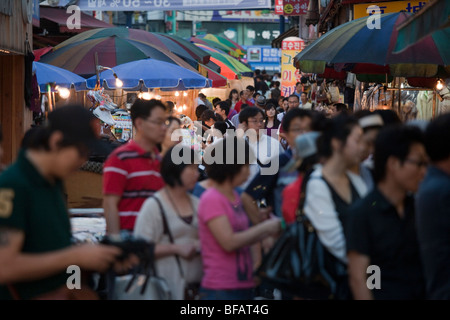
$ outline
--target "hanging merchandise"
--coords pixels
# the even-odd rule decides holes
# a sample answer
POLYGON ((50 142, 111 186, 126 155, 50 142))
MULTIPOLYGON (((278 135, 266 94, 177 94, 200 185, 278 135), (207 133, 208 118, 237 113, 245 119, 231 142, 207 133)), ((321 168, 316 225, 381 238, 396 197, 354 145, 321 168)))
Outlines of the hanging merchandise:
POLYGON ((100 89, 96 89, 88 91, 87 95, 93 104, 93 114, 98 118, 104 123, 111 127, 115 125, 115 121, 110 113, 118 107, 111 99, 108 94, 104 93, 104 88, 100 89))
POLYGON ((130 114, 125 110, 118 110, 112 114, 112 116, 116 124, 112 127, 112 131, 115 137, 119 140, 127 141, 131 139, 132 135, 132 123, 130 114))

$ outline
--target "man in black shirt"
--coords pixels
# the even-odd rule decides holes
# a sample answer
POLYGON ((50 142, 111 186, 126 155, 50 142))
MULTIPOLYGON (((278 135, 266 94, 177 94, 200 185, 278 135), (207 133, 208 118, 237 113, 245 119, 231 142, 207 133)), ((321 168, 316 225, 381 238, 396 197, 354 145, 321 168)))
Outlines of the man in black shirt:
POLYGON ((409 194, 417 191, 420 182, 425 174, 427 161, 422 132, 417 127, 401 126, 393 126, 381 130, 376 140, 374 158, 375 165, 374 174, 376 186, 366 197, 358 201, 350 208, 344 228, 347 251, 349 280, 354 298, 366 300, 371 299, 389 300, 396 299, 406 300, 413 299, 423 299, 425 295, 425 286, 416 231, 414 201, 413 196, 409 194))
POLYGON ((426 176, 420 187, 416 197, 417 223, 417 230, 425 276, 428 299, 450 300, 450 142, 450 114, 447 113, 440 116, 431 122, 426 129, 425 137, 426 149, 431 162, 426 176))

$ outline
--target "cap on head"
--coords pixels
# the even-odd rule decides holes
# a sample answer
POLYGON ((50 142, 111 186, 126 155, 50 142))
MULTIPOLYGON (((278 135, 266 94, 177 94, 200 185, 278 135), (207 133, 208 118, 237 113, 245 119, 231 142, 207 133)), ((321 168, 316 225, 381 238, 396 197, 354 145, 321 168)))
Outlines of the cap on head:
POLYGON ((266 102, 266 98, 262 95, 260 95, 256 100, 256 103, 257 101, 258 105, 263 106, 265 106, 266 102))
POLYGON ((378 114, 370 114, 359 119, 359 124, 363 130, 369 128, 374 128, 379 127, 381 128, 384 124, 383 118, 378 114))

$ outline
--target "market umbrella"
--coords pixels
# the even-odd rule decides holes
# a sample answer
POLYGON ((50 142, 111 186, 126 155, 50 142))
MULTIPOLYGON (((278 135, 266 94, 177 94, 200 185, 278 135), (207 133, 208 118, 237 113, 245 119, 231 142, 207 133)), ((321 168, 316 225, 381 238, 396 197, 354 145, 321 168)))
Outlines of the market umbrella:
POLYGON ((61 87, 70 89, 72 86, 78 91, 86 89, 86 80, 78 75, 71 72, 67 70, 43 63, 34 61, 32 69, 36 76, 37 81, 41 92, 48 92, 48 84, 53 83, 61 87))
POLYGON ((232 55, 239 58, 243 57, 246 55, 246 51, 242 46, 231 40, 226 37, 218 35, 212 34, 206 34, 198 36, 202 39, 205 39, 219 43, 224 45, 232 49, 236 54, 237 55, 232 55))
POLYGON ((212 69, 205 65, 200 65, 200 74, 201 74, 211 80, 211 87, 214 88, 218 88, 227 86, 228 82, 228 79, 224 76, 219 73, 221 72, 218 72, 212 69))
POLYGON ((241 75, 246 76, 252 77, 253 75, 253 71, 245 65, 236 59, 230 56, 224 52, 218 49, 216 49, 200 44, 195 44, 200 48, 201 48, 206 51, 211 55, 211 58, 215 58, 215 60, 219 60, 230 68, 235 70, 241 74, 241 75))
POLYGON ((332 65, 336 71, 350 71, 354 73, 383 73, 388 66, 389 75, 407 77, 432 77, 438 75, 442 66, 447 66, 450 55, 450 48, 448 42, 442 43, 436 43, 434 39, 430 37, 424 40, 421 46, 415 45, 400 53, 394 54, 393 50, 395 46, 398 32, 396 27, 412 14, 405 12, 380 14, 380 28, 369 29, 367 20, 371 17, 365 17, 348 22, 333 29, 302 50, 294 59, 294 65, 303 72, 323 74, 327 65, 332 65))
MULTIPOLYGON (((112 89, 117 89, 114 72, 123 84, 122 89, 135 91, 143 89, 158 88, 169 90, 176 90, 199 89, 211 86, 211 80, 197 73, 169 63, 149 58, 130 62, 115 66, 114 71, 108 70, 101 72, 99 76, 102 83, 106 83, 107 88, 112 89)), ((91 89, 95 88, 97 81, 96 75, 87 79, 87 87, 91 89)))
POLYGON ((234 51, 233 49, 221 43, 216 42, 208 39, 202 38, 197 37, 199 36, 193 36, 188 40, 193 43, 205 45, 207 46, 221 50, 231 55, 234 51))
POLYGON ((99 28, 81 33, 67 40, 55 47, 55 51, 65 46, 85 40, 113 37, 130 40, 140 41, 171 52, 182 58, 196 69, 199 63, 207 63, 209 59, 208 55, 204 52, 197 50, 193 51, 191 46, 186 45, 188 44, 181 44, 181 41, 176 42, 166 37, 159 33, 150 32, 139 29, 134 29, 123 27, 115 27, 111 28, 99 28))
MULTIPOLYGON (((43 56, 40 61, 63 68, 85 77, 90 77, 96 73, 95 53, 97 53, 98 61, 99 66, 113 67, 128 62, 147 58, 151 58, 175 64, 185 68, 190 68, 191 70, 196 70, 185 61, 172 53, 168 50, 143 42, 114 36, 109 36, 90 39, 82 40, 71 43, 64 42, 54 48, 53 52, 49 52, 43 56)), ((74 37, 82 35, 80 34, 74 37)))
POLYGON ((53 47, 52 46, 48 46, 46 47, 34 50, 33 49, 33 53, 35 57, 34 61, 39 61, 42 56, 51 51, 53 47))
POLYGON ((166 41, 168 40, 172 42, 175 43, 184 49, 193 57, 199 57, 198 61, 202 64, 208 64, 210 56, 202 50, 198 48, 192 43, 189 41, 175 35, 172 35, 160 33, 156 33, 156 35, 161 36, 160 40, 166 44, 167 46, 170 43, 166 41), (167 39, 167 40, 164 40, 164 38, 167 39))

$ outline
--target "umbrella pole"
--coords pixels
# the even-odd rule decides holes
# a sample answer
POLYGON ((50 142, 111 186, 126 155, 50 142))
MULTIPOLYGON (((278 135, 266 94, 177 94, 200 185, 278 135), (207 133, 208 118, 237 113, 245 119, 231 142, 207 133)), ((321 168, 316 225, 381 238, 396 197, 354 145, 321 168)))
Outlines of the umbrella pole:
POLYGON ((397 111, 400 116, 401 112, 401 82, 399 77, 399 86, 398 90, 399 94, 398 100, 399 98, 398 105, 398 111, 397 111))
POLYGON ((435 119, 436 107, 436 91, 434 88, 433 93, 433 97, 432 112, 432 119, 435 119))
POLYGON ((391 109, 395 110, 394 109, 394 107, 395 93, 396 77, 394 77, 393 81, 393 85, 391 97, 392 98, 391 105, 391 109))

